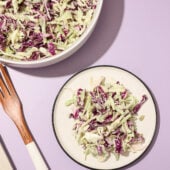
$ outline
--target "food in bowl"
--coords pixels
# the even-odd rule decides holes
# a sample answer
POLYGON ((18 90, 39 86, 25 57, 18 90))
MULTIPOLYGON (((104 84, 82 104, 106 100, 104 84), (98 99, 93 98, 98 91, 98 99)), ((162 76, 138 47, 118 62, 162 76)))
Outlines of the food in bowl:
POLYGON ((100 82, 100 83, 90 90, 80 88, 74 93, 72 98, 66 102, 66 106, 70 106, 70 112, 69 116, 74 122, 73 129, 77 143, 82 146, 85 156, 85 160, 88 155, 92 155, 100 161, 106 161, 113 153, 118 161, 120 155, 128 154, 142 148, 145 141, 143 134, 138 132, 137 119, 140 119, 138 112, 141 107, 147 100, 147 96, 143 95, 141 100, 139 101, 124 85, 117 81, 113 82, 109 82, 103 77, 100 82))
POLYGON ((99 0, 1 0, 0 3, 0 58, 7 58, 18 61, 29 61, 38 60, 56 55, 60 53, 68 48, 81 37, 87 28, 91 21, 93 17, 94 11, 96 9, 97 1, 99 0))

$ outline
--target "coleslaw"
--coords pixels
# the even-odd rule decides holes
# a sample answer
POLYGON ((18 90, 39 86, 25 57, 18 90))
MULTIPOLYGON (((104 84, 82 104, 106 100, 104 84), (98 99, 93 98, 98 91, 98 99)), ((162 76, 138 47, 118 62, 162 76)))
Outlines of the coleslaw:
POLYGON ((23 61, 37 60, 58 54, 66 49, 72 45, 84 32, 90 23, 92 19, 98 0, 1 0, 0 3, 0 57, 5 58, 16 60, 25 60, 23 61))
POLYGON ((136 144, 143 144, 145 140, 143 134, 139 133, 137 127, 136 123, 138 115, 138 112, 141 107, 147 100, 147 96, 143 95, 141 100, 139 101, 124 85, 119 82, 107 82, 105 78, 103 77, 99 84, 91 90, 84 89, 80 88, 74 93, 72 98, 65 102, 67 107, 73 107, 73 112, 68 115, 74 121, 74 125, 73 129, 77 143, 82 146, 85 154, 85 160, 88 155, 92 155, 100 161, 105 161, 109 158, 111 154, 114 154, 117 160, 118 160, 121 155, 131 152, 136 144))

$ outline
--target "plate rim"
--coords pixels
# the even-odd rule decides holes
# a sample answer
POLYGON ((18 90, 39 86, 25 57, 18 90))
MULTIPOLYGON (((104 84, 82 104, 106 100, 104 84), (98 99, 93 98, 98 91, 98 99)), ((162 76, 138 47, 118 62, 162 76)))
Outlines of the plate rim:
POLYGON ((57 141, 57 142, 66 155, 72 160, 79 165, 86 168, 96 170, 101 170, 97 168, 93 168, 89 166, 85 165, 82 163, 73 158, 64 148, 61 143, 58 137, 55 128, 54 119, 55 113, 54 115, 55 107, 56 103, 59 96, 62 91, 69 81, 81 73, 86 71, 89 70, 97 68, 111 68, 116 69, 127 72, 129 74, 133 76, 139 80, 144 86, 148 91, 150 95, 154 105, 155 111, 155 117, 156 117, 154 130, 152 138, 146 149, 143 151, 141 155, 140 155, 134 160, 125 165, 121 166, 117 168, 107 169, 108 170, 119 170, 123 168, 125 168, 129 166, 134 164, 136 162, 140 161, 140 159, 150 150, 148 149, 152 149, 152 146, 150 145, 154 144, 155 139, 157 135, 156 134, 159 122, 158 121, 158 116, 159 118, 158 111, 157 103, 154 96, 152 92, 146 83, 140 78, 135 74, 128 70, 119 66, 111 65, 95 65, 97 66, 93 66, 82 69, 79 71, 70 76, 61 87, 58 92, 55 98, 52 109, 52 122, 53 130, 55 137, 57 141))

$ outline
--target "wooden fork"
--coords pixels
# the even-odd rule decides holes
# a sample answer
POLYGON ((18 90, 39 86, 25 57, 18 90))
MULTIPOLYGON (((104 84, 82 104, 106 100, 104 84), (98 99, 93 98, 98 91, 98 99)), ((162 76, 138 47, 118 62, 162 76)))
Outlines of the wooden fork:
POLYGON ((1 63, 0 65, 0 73, 1 71, 0 78, 0 101, 4 110, 6 113, 11 119, 15 124, 18 129, 21 136, 29 153, 32 160, 36 169, 39 170, 45 170, 49 169, 46 164, 45 161, 40 153, 39 149, 38 148, 35 143, 30 131, 26 124, 23 113, 22 104, 18 97, 13 85, 10 79, 6 69, 1 63))

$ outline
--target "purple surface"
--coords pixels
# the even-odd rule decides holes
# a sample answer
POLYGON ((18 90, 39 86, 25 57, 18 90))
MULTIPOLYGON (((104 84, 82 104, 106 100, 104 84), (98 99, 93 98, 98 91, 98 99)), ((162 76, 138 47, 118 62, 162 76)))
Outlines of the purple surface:
MULTIPOLYGON (((131 170, 144 170, 148 169, 161 170, 169 170, 170 166, 170 141, 169 132, 170 126, 169 97, 170 77, 169 79, 170 69, 170 0, 141 0, 143 1, 130 0, 126 1, 122 0, 105 0, 103 10, 95 31, 87 42, 78 52, 68 59, 58 64, 46 68, 29 70, 22 69, 8 68, 10 74, 17 91, 23 103, 24 107, 25 117, 34 137, 52 170, 60 169, 61 170, 82 170, 86 169, 72 161, 62 150, 59 146, 55 138, 52 127, 52 106, 57 93, 66 80, 74 73, 89 66, 106 64, 118 66, 129 70, 141 78, 149 87, 152 91, 158 104, 160 117, 160 126, 158 126, 156 139, 149 151, 141 160, 127 168, 131 170)), ((3 112, 2 108, 0 108, 0 133, 15 165, 18 170, 33 170, 34 168, 31 160, 17 130, 14 125, 3 112)))

